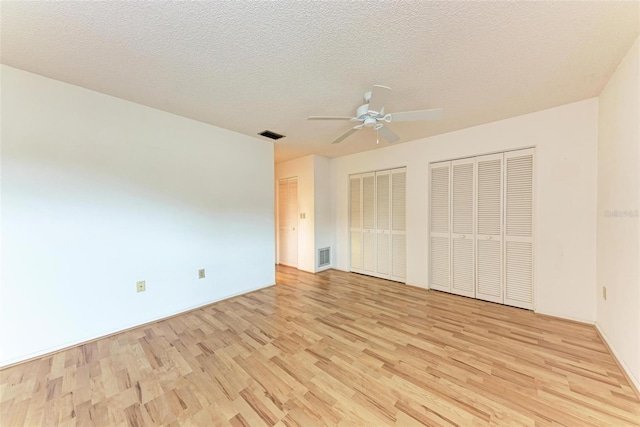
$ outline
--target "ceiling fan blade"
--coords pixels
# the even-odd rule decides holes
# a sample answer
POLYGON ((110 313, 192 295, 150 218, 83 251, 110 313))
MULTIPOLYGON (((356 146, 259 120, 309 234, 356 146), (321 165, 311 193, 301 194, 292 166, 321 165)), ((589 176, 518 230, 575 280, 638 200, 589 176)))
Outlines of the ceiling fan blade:
POLYGON ((306 119, 311 120, 351 120, 352 118, 353 117, 341 116, 310 116, 306 119))
POLYGON ((389 95, 391 89, 389 87, 378 85, 374 85, 372 89, 370 98, 369 103, 368 112, 381 113, 389 95))
POLYGON ((378 131, 379 135, 381 135, 388 143, 392 143, 397 141, 398 139, 399 141, 399 136, 397 135, 390 129, 386 126, 382 126, 378 131))
POLYGON ((356 128, 352 128, 333 141, 332 140, 332 144, 336 144, 339 143, 345 139, 358 130, 360 129, 356 128))
POLYGON ((443 109, 432 109, 428 110, 423 110, 392 113, 388 115, 389 118, 388 122, 409 121, 432 120, 437 120, 442 118, 443 114, 443 109))

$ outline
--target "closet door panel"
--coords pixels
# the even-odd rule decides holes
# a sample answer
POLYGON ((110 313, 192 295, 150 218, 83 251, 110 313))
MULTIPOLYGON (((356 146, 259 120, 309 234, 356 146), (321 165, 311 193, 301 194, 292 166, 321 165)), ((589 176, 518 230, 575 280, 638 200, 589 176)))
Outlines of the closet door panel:
POLYGON ((392 269, 391 274, 395 280, 404 281, 406 280, 406 235, 402 234, 392 234, 392 269))
POLYGON ((429 278, 429 287, 433 289, 450 292, 451 288, 451 281, 450 256, 451 252, 450 241, 451 237, 450 201, 451 162, 431 163, 429 179, 429 217, 430 239, 429 278))
POLYGON ((505 153, 504 158, 504 192, 505 214, 504 256, 505 268, 504 300, 505 304, 530 309, 534 309, 533 228, 534 184, 534 149, 528 149, 505 153))
POLYGON ((363 264, 363 252, 362 248, 363 244, 362 227, 362 179, 361 175, 350 175, 349 185, 350 223, 350 270, 356 272, 361 272, 363 264))
POLYGON ((375 173, 362 174, 362 192, 363 202, 362 206, 363 218, 362 222, 363 228, 363 271, 367 273, 376 273, 376 252, 375 219, 376 197, 375 190, 375 173))
POLYGON ((355 232, 352 231, 350 245, 351 243, 351 271, 358 272, 362 269, 363 260, 362 245, 362 232, 359 231, 355 232))
POLYGON ((391 253, 390 248, 391 243, 390 238, 391 206, 390 171, 381 171, 376 173, 376 253, 377 257, 376 262, 376 272, 378 276, 387 278, 390 274, 391 253))
POLYGON ((375 241, 375 233, 370 230, 365 230, 363 233, 363 271, 366 273, 376 273, 376 264, 375 241))
POLYGON ((502 217, 503 205, 502 201, 503 159, 503 153, 492 155, 480 156, 476 158, 477 171, 476 186, 476 298, 499 303, 503 303, 502 280, 503 265, 502 260, 502 217))
POLYGON ((391 171, 391 279, 399 281, 406 282, 406 168, 396 169, 391 171))
POLYGON ((452 161, 451 165, 452 177, 451 181, 452 241, 452 277, 451 292, 457 294, 469 297, 475 297, 474 250, 474 224, 475 158, 452 161))
POLYGON ((388 276, 390 273, 390 255, 391 257, 390 248, 390 235, 387 233, 376 233, 377 239, 376 245, 377 249, 377 260, 376 271, 379 276, 388 276))
POLYGON ((483 300, 501 303, 503 302, 502 293, 502 253, 501 242, 496 240, 477 240, 477 270, 476 297, 483 300))
POLYGON ((444 237, 432 236, 430 240, 431 251, 430 262, 430 272, 429 276, 430 280, 430 288, 443 291, 450 292, 450 237, 444 237))

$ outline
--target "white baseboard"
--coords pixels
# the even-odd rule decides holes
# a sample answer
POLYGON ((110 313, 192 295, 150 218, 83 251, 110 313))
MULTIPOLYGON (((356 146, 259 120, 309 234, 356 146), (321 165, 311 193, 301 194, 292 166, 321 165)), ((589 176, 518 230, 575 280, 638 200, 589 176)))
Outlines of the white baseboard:
POLYGON ((205 307, 209 305, 252 292, 273 286, 276 284, 268 284, 237 293, 212 300, 193 306, 181 309, 174 312, 165 314, 156 318, 150 319, 138 324, 132 324, 127 326, 119 327, 113 330, 107 331, 52 347, 9 359, 0 361, 0 370, 11 366, 54 354, 74 347, 92 342, 114 335, 161 321, 192 311, 205 307))
POLYGON ((619 355, 616 350, 612 343, 608 337, 600 327, 596 321, 595 327, 603 339, 617 361, 624 371, 627 377, 631 382, 631 386, 636 388, 635 389, 636 394, 640 397, 640 379, 636 378, 629 367, 619 355))
POLYGON ((593 325, 595 324, 595 321, 586 319, 573 317, 571 316, 561 315, 556 313, 548 312, 541 310, 534 309, 535 313, 544 315, 558 318, 586 324, 593 325))

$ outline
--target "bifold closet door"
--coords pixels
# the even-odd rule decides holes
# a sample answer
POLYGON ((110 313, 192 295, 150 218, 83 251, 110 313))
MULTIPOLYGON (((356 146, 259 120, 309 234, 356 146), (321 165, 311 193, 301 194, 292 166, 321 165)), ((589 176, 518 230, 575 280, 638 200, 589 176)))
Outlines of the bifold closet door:
POLYGON ((533 178, 534 166, 534 149, 528 149, 504 153, 504 189, 505 219, 504 242, 505 284, 504 303, 522 308, 533 309, 533 226, 534 182, 533 178))
POLYGON ((503 153, 476 157, 477 172, 476 185, 476 237, 475 241, 476 257, 476 298, 492 302, 503 303, 502 227, 503 197, 502 183, 503 177, 503 153))
POLYGON ((391 269, 391 279, 406 282, 406 168, 391 170, 391 269))
POLYGON ((361 175, 351 175, 349 187, 350 191, 350 260, 351 271, 358 272, 362 271, 363 259, 363 254, 362 247, 363 243, 362 222, 362 179, 361 175))
POLYGON ((452 219, 451 260, 452 264, 451 289, 452 293, 469 297, 475 297, 474 238, 474 214, 475 170, 475 158, 451 161, 451 173, 452 177, 451 184, 452 194, 451 201, 452 219))
POLYGON ((406 168, 350 175, 349 179, 350 223, 350 270, 354 272, 397 281, 404 282, 406 277, 406 168))
POLYGON ((376 275, 386 278, 390 275, 391 265, 391 250, 390 228, 391 206, 390 171, 375 172, 376 184, 376 211, 375 209, 376 227, 375 233, 376 239, 376 275))
POLYGON ((362 175, 362 222, 363 244, 362 248, 363 252, 363 262, 362 271, 368 274, 376 272, 376 254, 375 211, 376 204, 375 197, 375 173, 366 173, 362 175))
POLYGON ((430 208, 430 233, 429 288, 449 292, 451 291, 450 252, 451 229, 450 208, 450 200, 451 162, 431 163, 429 176, 430 186, 429 204, 430 208))

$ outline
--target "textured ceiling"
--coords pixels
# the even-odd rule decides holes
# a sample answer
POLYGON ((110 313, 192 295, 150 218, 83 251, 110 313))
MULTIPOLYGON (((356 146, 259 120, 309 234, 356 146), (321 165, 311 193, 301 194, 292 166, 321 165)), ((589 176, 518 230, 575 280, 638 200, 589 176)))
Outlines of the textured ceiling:
POLYGON ((375 83, 390 86, 393 90, 386 108, 388 112, 444 107, 446 117, 440 122, 396 123, 391 126, 404 142, 597 96, 639 33, 640 2, 246 2, 1 2, 1 61, 5 64, 253 136, 266 128, 288 136, 274 143, 277 162, 313 153, 333 157, 386 146, 382 141, 377 147, 373 130, 364 129, 338 145, 328 143, 349 128, 349 122, 307 122, 306 115, 353 115, 365 92, 375 83))

